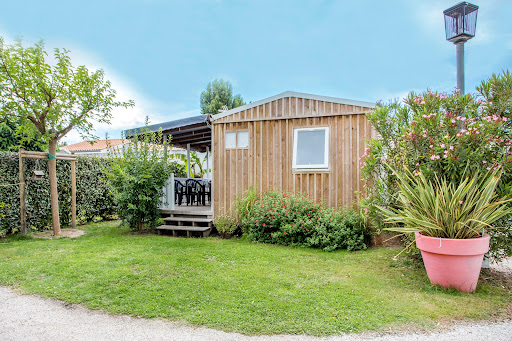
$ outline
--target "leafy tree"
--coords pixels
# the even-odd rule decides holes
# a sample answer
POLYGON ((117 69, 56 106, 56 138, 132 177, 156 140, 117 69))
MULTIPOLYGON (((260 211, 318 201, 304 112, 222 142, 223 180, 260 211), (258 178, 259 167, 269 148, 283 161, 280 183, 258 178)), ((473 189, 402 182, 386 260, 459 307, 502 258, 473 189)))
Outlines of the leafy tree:
POLYGON ((126 107, 133 106, 133 102, 119 102, 115 100, 116 92, 109 81, 104 79, 104 70, 91 72, 84 66, 74 67, 71 63, 68 49, 55 49, 51 64, 42 41, 25 48, 19 39, 14 45, 6 45, 0 36, 0 116, 5 119, 20 122, 17 131, 24 140, 33 139, 38 133, 48 145, 48 163, 54 235, 60 235, 60 229, 55 156, 59 140, 73 129, 77 129, 85 136, 92 136, 93 121, 110 123, 112 109, 119 106, 126 107))
POLYGON ((225 105, 229 110, 246 104, 240 94, 233 96, 232 84, 228 81, 225 81, 221 79, 217 79, 212 82, 208 83, 206 90, 201 93, 200 101, 201 107, 201 114, 217 114, 225 105))
POLYGON ((30 139, 25 135, 19 133, 18 131, 19 125, 9 120, 5 120, 0 122, 0 150, 7 151, 17 151, 20 147, 27 150, 36 151, 43 151, 44 145, 44 140, 41 139, 40 134, 36 134, 34 138, 30 139))
POLYGON ((118 210, 118 214, 131 228, 140 232, 144 230, 145 225, 151 227, 155 226, 160 216, 159 206, 162 190, 172 171, 172 166, 167 162, 168 158, 159 146, 162 136, 161 132, 151 132, 146 127, 141 133, 141 139, 136 135, 126 147, 118 151, 114 151, 111 160, 111 169, 105 169, 108 178, 113 188, 114 199, 118 210))

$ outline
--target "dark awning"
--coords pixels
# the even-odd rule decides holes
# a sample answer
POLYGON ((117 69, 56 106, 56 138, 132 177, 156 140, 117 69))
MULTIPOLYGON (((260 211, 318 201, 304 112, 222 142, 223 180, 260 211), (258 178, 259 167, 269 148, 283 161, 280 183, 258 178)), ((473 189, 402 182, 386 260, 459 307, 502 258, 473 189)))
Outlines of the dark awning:
MULTIPOLYGON (((204 152, 208 146, 211 150, 211 134, 210 115, 199 115, 191 117, 148 126, 148 129, 152 132, 156 132, 162 129, 163 136, 171 136, 171 145, 183 148, 187 148, 187 144, 191 144, 189 149, 204 152)), ((132 137, 136 134, 143 134, 144 127, 140 127, 138 128, 130 129, 124 131, 124 136, 128 138, 132 137)))

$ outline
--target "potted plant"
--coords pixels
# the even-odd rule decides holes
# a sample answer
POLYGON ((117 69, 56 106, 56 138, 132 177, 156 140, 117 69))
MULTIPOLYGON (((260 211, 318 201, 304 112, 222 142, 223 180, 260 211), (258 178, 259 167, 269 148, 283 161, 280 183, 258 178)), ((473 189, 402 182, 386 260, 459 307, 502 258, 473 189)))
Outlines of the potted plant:
POLYGON ((406 233, 415 233, 416 245, 420 249, 428 277, 432 283, 447 288, 454 288, 464 292, 473 292, 476 288, 484 255, 489 249, 490 236, 484 232, 484 228, 490 228, 495 221, 512 212, 506 205, 508 198, 498 198, 494 192, 501 175, 496 172, 487 174, 477 173, 470 177, 466 176, 457 184, 442 178, 435 177, 434 181, 428 180, 420 171, 413 174, 408 170, 402 173, 394 171, 398 179, 398 208, 378 207, 379 211, 384 215, 386 223, 395 225, 385 230, 406 233))

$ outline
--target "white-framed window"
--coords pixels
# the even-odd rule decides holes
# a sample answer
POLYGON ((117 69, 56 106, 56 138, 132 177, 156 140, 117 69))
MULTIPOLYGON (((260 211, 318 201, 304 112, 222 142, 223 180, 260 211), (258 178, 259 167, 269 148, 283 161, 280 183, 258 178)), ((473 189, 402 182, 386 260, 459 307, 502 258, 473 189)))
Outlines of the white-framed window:
POLYGON ((293 160, 293 169, 328 169, 329 165, 329 127, 316 127, 314 128, 298 128, 294 129, 293 160))
POLYGON ((249 146, 249 132, 247 131, 238 131, 237 134, 237 147, 240 148, 248 148, 249 146))
POLYGON ((236 137, 237 133, 235 132, 226 132, 225 135, 225 148, 227 149, 231 149, 236 148, 236 137))
POLYGON ((244 148, 248 148, 249 146, 249 132, 247 131, 230 131, 225 133, 225 149, 244 148))

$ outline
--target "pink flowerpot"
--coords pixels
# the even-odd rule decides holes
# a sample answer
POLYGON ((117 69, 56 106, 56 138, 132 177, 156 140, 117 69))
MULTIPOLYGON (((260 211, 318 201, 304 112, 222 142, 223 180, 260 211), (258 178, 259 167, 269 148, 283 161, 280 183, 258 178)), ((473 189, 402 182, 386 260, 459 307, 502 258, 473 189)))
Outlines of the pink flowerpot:
POLYGON ((483 237, 468 239, 452 239, 428 237, 416 232, 415 235, 417 247, 420 249, 428 277, 433 284, 437 284, 446 288, 453 288, 465 292, 473 293, 476 288, 483 260, 484 254, 489 251, 490 236, 484 233, 483 237))

